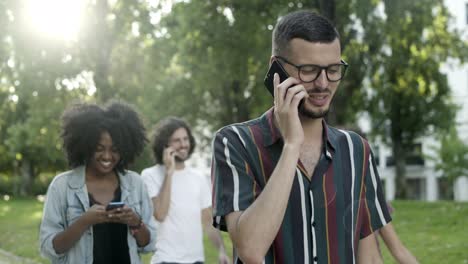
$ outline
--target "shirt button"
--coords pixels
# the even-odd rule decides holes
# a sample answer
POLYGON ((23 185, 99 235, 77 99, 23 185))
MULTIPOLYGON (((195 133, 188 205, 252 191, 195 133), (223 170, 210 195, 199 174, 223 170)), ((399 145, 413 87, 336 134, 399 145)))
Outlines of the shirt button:
POLYGON ((317 262, 318 261, 318 257, 316 255, 314 258, 314 262, 317 262))
POLYGON ((316 222, 314 222, 316 221, 312 222, 312 226, 315 227, 316 226, 316 222))

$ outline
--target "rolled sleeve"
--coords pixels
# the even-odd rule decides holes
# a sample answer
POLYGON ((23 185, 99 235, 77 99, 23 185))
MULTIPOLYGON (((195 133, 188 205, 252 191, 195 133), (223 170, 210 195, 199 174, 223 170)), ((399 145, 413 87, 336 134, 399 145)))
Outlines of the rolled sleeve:
POLYGON ((53 181, 50 186, 46 196, 43 213, 43 217, 40 226, 40 232, 39 236, 40 246, 40 251, 43 256, 51 259, 52 260, 58 260, 65 257, 66 253, 57 254, 54 248, 53 244, 53 240, 57 234, 65 230, 65 216, 62 209, 65 206, 61 204, 65 199, 65 198, 61 196, 59 191, 56 185, 56 181, 53 181))
POLYGON ((150 233, 150 242, 146 246, 138 248, 138 251, 146 253, 155 251, 156 235, 156 223, 153 217, 153 204, 149 195, 146 187, 142 180, 140 181, 141 189, 141 196, 140 198, 142 202, 142 209, 141 216, 146 226, 150 233))
POLYGON ((248 156, 247 151, 243 144, 239 134, 235 133, 229 128, 225 128, 217 133, 213 141, 212 173, 213 187, 213 225, 223 231, 227 231, 227 229, 224 217, 231 212, 239 211, 243 211, 249 207, 253 202, 255 197, 254 192, 255 181, 250 172, 248 162, 248 156))
POLYGON ((382 187, 381 180, 379 176, 377 168, 372 151, 371 150, 369 157, 368 163, 367 172, 365 176, 365 187, 366 193, 365 193, 367 205, 366 215, 364 218, 363 226, 361 230, 361 238, 365 237, 384 226, 392 220, 388 210, 387 204, 385 198, 382 187))

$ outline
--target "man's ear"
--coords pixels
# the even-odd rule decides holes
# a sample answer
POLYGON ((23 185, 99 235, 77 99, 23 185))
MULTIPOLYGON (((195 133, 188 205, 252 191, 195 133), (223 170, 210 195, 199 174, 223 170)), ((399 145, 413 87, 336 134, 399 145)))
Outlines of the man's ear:
POLYGON ((272 64, 275 59, 276 61, 275 55, 271 55, 269 62, 269 66, 271 66, 271 64, 272 64))

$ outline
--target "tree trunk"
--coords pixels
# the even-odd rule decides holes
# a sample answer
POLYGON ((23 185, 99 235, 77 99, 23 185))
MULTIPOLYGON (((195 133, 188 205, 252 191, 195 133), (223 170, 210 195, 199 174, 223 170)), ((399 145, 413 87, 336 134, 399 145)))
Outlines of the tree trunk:
POLYGON ((21 161, 20 166, 20 179, 21 179, 20 183, 20 187, 19 194, 22 196, 27 196, 31 194, 32 188, 32 184, 34 176, 33 170, 33 166, 32 162, 28 159, 24 157, 21 161))
POLYGON ((110 58, 112 46, 112 34, 107 22, 107 17, 109 13, 109 6, 107 0, 101 0, 96 2, 96 41, 94 45, 95 59, 95 71, 94 80, 97 90, 97 96, 101 102, 105 102, 114 96, 114 92, 111 91, 109 79, 110 58))
POLYGON ((13 163, 13 187, 12 192, 13 196, 15 196, 19 195, 21 186, 21 177, 19 172, 19 168, 20 164, 19 164, 18 160, 15 159, 13 163))
POLYGON ((320 10, 321 14, 328 18, 330 20, 334 23, 335 23, 335 18, 336 8, 335 1, 333 0, 320 0, 319 2, 320 10))
POLYGON ((392 151, 395 163, 396 188, 396 192, 395 197, 398 199, 406 199, 408 194, 407 192, 406 169, 406 154, 402 145, 401 140, 393 139, 393 144, 392 151))
POLYGON ((245 99, 242 93, 240 82, 236 80, 229 82, 227 82, 222 86, 225 87, 224 91, 229 91, 223 95, 225 96, 221 96, 222 108, 222 113, 220 119, 220 125, 224 125, 246 121, 250 118, 249 114, 249 110, 248 104, 249 100, 245 99))
POLYGON ((401 114, 399 110, 401 109, 401 101, 398 93, 392 97, 391 103, 393 111, 390 112, 391 126, 392 152, 395 163, 396 191, 395 198, 400 199, 406 199, 407 197, 406 167, 406 154, 404 146, 403 137, 403 133, 402 129, 400 125, 401 118, 401 114))
POLYGON ((232 84, 232 90, 234 91, 234 95, 233 99, 235 110, 236 108, 235 118, 234 122, 243 122, 249 119, 249 113, 247 101, 242 93, 241 87, 239 81, 235 80, 232 84))

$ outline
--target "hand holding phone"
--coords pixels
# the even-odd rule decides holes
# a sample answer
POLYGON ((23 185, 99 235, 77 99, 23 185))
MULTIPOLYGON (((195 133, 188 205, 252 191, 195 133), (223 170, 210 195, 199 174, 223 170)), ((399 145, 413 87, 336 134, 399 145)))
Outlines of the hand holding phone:
POLYGON ((289 78, 288 74, 279 62, 274 58, 266 75, 264 81, 265 86, 273 97, 275 96, 275 88, 277 98, 275 98, 274 113, 279 129, 284 141, 296 145, 301 146, 304 140, 304 134, 299 116, 300 110, 303 106, 305 98, 308 96, 304 86, 300 80, 296 78, 289 78), (274 77, 275 73, 278 74, 279 80, 275 80, 274 77), (297 105, 297 109, 291 106, 293 101, 297 105), (299 98, 294 97, 297 95, 302 97, 298 103, 299 98), (287 96, 289 91, 291 96, 287 96), (281 90, 277 88, 281 86, 281 90), (287 102, 284 101, 288 98, 287 102))
POLYGON ((109 211, 114 209, 123 207, 125 205, 124 202, 111 202, 107 205, 106 210, 107 211, 109 211))
POLYGON ((172 174, 174 172, 175 168, 176 158, 177 154, 174 148, 168 145, 167 144, 163 151, 163 163, 168 173, 172 174))
MULTIPOLYGON (((264 84, 272 96, 274 96, 274 88, 275 90, 274 83, 274 75, 276 72, 279 76, 280 83, 281 83, 286 80, 289 76, 285 69, 283 67, 278 61, 277 59, 274 59, 264 79, 264 84)), ((299 104, 298 108, 301 108, 303 103, 305 103, 303 99, 299 104)))
POLYGON ((274 95, 274 83, 273 81, 275 72, 276 73, 278 73, 280 79, 280 83, 281 83, 289 77, 288 73, 287 73, 279 62, 275 59, 274 59, 264 79, 264 84, 273 97, 274 95))

